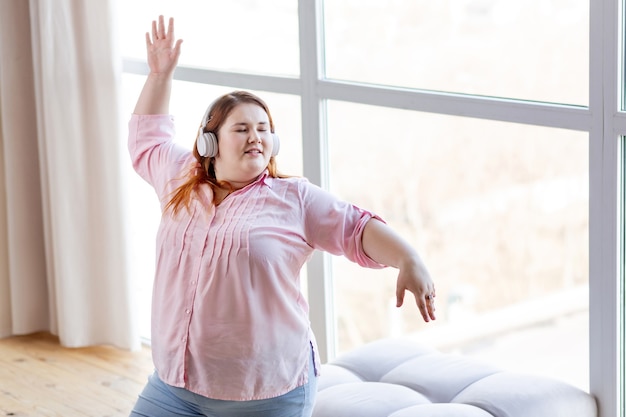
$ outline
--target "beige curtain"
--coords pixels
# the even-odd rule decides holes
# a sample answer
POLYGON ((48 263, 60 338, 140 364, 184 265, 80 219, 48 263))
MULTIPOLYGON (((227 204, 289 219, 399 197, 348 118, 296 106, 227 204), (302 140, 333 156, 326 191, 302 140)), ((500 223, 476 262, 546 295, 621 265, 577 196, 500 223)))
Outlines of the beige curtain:
POLYGON ((117 96, 120 70, 114 55, 110 1, 72 0, 0 0, 0 337, 46 331, 57 334, 64 345, 74 347, 97 344, 110 344, 132 349, 139 347, 139 338, 130 309, 130 288, 125 251, 121 196, 119 119, 117 96))

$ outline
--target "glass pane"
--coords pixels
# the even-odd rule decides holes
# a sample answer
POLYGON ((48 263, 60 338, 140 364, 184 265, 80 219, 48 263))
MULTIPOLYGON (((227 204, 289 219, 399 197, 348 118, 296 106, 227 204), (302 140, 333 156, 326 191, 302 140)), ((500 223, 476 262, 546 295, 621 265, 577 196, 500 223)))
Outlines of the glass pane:
POLYGON ((563 379, 584 389, 588 384, 588 134, 580 132, 382 108, 338 102, 328 102, 328 120, 331 191, 345 199, 379 214, 421 253, 437 285, 437 321, 424 324, 411 295, 401 309, 395 309, 396 269, 373 270, 363 269, 342 258, 333 258, 339 351, 345 351, 365 342, 384 337, 408 336, 446 352, 458 352, 484 358, 506 369, 537 373, 563 379))
MULTIPOLYGON (((154 248, 157 228, 160 220, 160 213, 158 201, 151 187, 134 172, 129 162, 123 168, 127 207, 125 209, 129 231, 127 238, 129 250, 130 273, 133 278, 133 286, 138 313, 141 336, 150 339, 150 313, 152 281, 154 274, 154 248)), ((299 97, 252 91, 265 100, 271 110, 277 133, 281 139, 280 154, 276 157, 279 170, 285 174, 302 176, 302 156, 300 102, 299 97)), ((195 140, 200 121, 207 107, 217 96, 235 89, 178 81, 174 81, 172 93, 170 110, 176 119, 177 140, 191 148, 195 140)), ((128 133, 127 123, 145 80, 144 76, 124 74, 122 78, 122 101, 121 106, 126 119, 122 121, 120 137, 125 141, 128 133)), ((121 161, 128 161, 128 155, 124 154, 121 161)), ((306 285, 306 276, 303 270, 303 280, 306 285)), ((122 148, 125 153, 127 148, 124 143, 122 148)))
POLYGON ((385 1, 373 0, 325 1, 324 8, 326 75, 330 78, 443 91, 585 105, 588 101, 589 0, 456 0, 452 1, 406 0, 385 1))
POLYGON ((150 30, 151 22, 161 14, 167 18, 174 17, 176 21, 176 36, 183 39, 182 53, 179 62, 182 65, 240 72, 295 76, 299 75, 299 45, 297 0, 274 0, 270 2, 259 0, 223 1, 217 0, 134 0, 126 2, 119 1, 117 6, 118 24, 122 56, 145 59, 145 47, 144 34, 150 30))

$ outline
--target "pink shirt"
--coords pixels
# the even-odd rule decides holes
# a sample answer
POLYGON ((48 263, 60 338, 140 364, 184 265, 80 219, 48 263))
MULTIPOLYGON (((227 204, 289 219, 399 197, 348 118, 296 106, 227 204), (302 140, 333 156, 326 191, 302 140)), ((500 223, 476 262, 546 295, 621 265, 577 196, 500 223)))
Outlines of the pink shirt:
MULTIPOLYGON (((361 242, 363 227, 374 215, 342 201, 302 178, 277 179, 268 176, 266 172, 251 184, 232 193, 216 207, 208 204, 212 200, 210 188, 206 185, 192 202, 189 211, 182 208, 175 217, 169 211, 163 214, 158 232, 152 314, 152 354, 157 372, 163 381, 213 399, 230 400, 264 399, 281 395, 307 382, 308 357, 316 347, 308 316, 308 305, 300 290, 299 270, 316 249, 347 257, 360 265, 373 268, 382 267, 364 254, 361 242)), ((183 183, 196 161, 190 151, 174 143, 173 117, 168 115, 132 115, 129 125, 129 149, 135 171, 154 187, 163 208, 176 188, 183 183)))

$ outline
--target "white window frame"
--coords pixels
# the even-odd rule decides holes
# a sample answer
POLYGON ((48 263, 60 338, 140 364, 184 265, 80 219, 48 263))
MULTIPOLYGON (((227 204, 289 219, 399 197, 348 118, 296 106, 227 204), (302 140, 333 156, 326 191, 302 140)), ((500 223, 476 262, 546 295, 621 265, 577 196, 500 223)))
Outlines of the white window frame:
MULTIPOLYGON (((410 110, 583 131, 589 133, 589 341, 590 391, 598 400, 601 417, 624 416, 620 397, 621 337, 621 286, 619 282, 619 197, 619 138, 626 135, 626 113, 621 111, 623 45, 622 0, 590 0, 589 67, 589 107, 554 104, 427 91, 414 89, 377 86, 324 79, 323 20, 322 0, 299 0, 298 7, 300 46, 300 77, 276 77, 200 69, 180 66, 175 73, 175 79, 193 82, 296 95, 301 98, 303 152, 303 173, 312 182, 328 188, 325 102, 335 100, 410 110)), ((328 255, 316 253, 307 266, 311 321, 319 343, 321 356, 324 361, 333 357, 336 344, 330 261, 328 255)), ((145 61, 124 59, 123 72, 146 75, 145 61)))
POLYGON ((621 14, 622 0, 590 0, 589 110, 591 125, 589 133, 589 281, 589 342, 590 390, 597 398, 601 417, 624 416, 620 392, 620 370, 624 363, 620 357, 621 343, 621 286, 619 280, 619 227, 621 222, 619 218, 619 138, 626 135, 626 114, 620 113, 623 66, 618 63, 623 60, 622 45, 623 29, 621 14))

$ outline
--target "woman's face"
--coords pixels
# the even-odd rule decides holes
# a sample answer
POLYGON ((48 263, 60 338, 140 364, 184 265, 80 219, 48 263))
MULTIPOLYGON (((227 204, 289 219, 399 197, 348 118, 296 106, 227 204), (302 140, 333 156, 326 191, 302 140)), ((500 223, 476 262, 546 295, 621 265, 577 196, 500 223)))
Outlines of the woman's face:
POLYGON ((214 163, 216 178, 220 181, 229 181, 235 188, 240 188, 252 182, 267 168, 272 153, 273 141, 268 115, 262 107, 253 103, 240 103, 233 109, 217 132, 218 140, 218 153, 215 158, 214 163))

